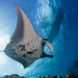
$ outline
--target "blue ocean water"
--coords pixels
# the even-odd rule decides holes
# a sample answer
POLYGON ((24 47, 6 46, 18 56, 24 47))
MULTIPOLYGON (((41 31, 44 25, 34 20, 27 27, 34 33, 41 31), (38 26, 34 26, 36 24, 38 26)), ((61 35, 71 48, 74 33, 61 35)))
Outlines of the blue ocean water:
MULTIPOLYGON (((30 66, 23 71, 23 75, 27 78, 37 78, 38 76, 53 75, 51 76, 56 75, 60 76, 65 75, 67 75, 71 73, 75 73, 78 74, 78 48, 77 50, 78 42, 78 22, 77 24, 78 17, 77 4, 77 0, 70 0, 72 1, 66 0, 33 0, 35 1, 31 0, 30 1, 28 0, 22 0, 24 1, 20 0, 21 1, 17 0, 14 0, 9 3, 10 5, 14 5, 12 4, 16 3, 23 8, 25 12, 31 21, 36 30, 39 34, 40 35, 45 38, 48 38, 48 36, 51 32, 50 29, 51 31, 53 21, 57 11, 58 7, 62 7, 62 8, 64 12, 64 17, 58 34, 54 41, 52 42, 54 46, 55 50, 55 51, 51 53, 48 48, 49 47, 45 46, 44 50, 46 53, 54 55, 54 57, 52 58, 48 58, 40 59, 36 61, 30 66)), ((10 30, 11 35, 15 29, 15 26, 11 32, 10 30)), ((14 18, 16 22, 17 17, 16 19, 17 16, 14 18)), ((14 24, 16 23, 15 21, 14 24)), ((15 13, 16 15, 16 12, 15 13)), ((49 38, 50 40, 50 37, 49 38)))

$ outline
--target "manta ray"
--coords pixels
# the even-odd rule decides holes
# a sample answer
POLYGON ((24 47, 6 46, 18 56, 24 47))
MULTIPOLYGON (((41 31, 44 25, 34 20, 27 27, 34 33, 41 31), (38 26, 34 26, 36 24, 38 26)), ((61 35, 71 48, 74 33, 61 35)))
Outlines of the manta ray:
MULTIPOLYGON (((46 44, 51 51, 54 51, 54 47, 53 46, 49 40, 42 37, 37 33, 31 22, 21 7, 20 7, 16 4, 15 4, 17 11, 18 18, 17 19, 17 24, 16 29, 11 38, 11 40, 7 45, 4 51, 5 54, 11 58, 21 63, 24 67, 25 68, 32 64, 34 61, 40 58, 48 57, 51 58, 53 57, 53 55, 49 55, 44 52, 44 45, 46 44)), ((53 30, 57 29, 56 30, 56 33, 52 34, 53 38, 54 39, 57 34, 58 31, 60 27, 60 23, 61 23, 63 16, 63 12, 62 14, 60 9, 57 14, 55 20, 53 24, 53 30), (57 16, 61 17, 58 19, 57 16)))

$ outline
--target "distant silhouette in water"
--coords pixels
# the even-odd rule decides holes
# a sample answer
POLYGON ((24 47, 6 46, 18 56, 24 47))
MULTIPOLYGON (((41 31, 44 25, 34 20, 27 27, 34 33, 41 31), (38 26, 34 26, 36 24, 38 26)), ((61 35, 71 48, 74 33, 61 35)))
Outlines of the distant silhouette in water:
MULTIPOLYGON (((30 65, 36 60, 40 58, 49 57, 49 58, 53 57, 53 55, 49 55, 44 52, 44 45, 46 44, 51 51, 54 51, 54 47, 53 46, 48 39, 45 39, 39 35, 36 31, 28 18, 22 9, 23 8, 21 8, 16 4, 15 3, 18 13, 18 17, 16 29, 13 35, 12 35, 10 43, 7 45, 4 51, 6 55, 7 55, 13 59, 21 63, 24 67, 24 68, 30 65)), ((50 35, 53 39, 52 40, 55 38, 59 30, 61 22, 63 18, 64 13, 63 13, 61 8, 59 8, 56 15, 53 25, 53 28, 52 29, 54 33, 51 35, 50 33, 49 37, 50 35)))

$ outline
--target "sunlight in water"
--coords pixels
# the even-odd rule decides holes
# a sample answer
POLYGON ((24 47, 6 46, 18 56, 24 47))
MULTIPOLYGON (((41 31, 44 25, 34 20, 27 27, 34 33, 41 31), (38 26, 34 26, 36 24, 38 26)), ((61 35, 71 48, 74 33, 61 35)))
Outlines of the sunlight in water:
POLYGON ((7 61, 7 58, 3 52, 7 44, 10 40, 9 39, 9 35, 5 35, 1 33, 3 32, 1 32, 0 39, 0 66, 4 65, 7 61))
POLYGON ((7 62, 7 58, 4 53, 0 53, 0 67, 6 63, 7 62))
POLYGON ((10 41, 9 36, 10 35, 7 35, 1 34, 0 39, 0 52, 4 50, 6 46, 9 42, 10 41))

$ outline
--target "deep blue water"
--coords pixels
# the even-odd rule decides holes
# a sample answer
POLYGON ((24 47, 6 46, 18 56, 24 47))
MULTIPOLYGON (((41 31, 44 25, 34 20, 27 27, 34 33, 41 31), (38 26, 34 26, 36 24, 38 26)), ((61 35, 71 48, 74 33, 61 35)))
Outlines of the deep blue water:
MULTIPOLYGON (((16 3, 20 5, 24 10, 27 15, 31 21, 36 30, 42 37, 47 38, 49 37, 47 36, 51 33, 50 29, 51 30, 54 17, 55 17, 58 7, 62 7, 62 8, 64 12, 64 16, 63 20, 61 24, 60 30, 57 36, 53 42, 52 42, 55 48, 55 51, 52 53, 51 54, 47 47, 48 46, 45 46, 44 51, 47 53, 54 55, 54 56, 55 57, 51 58, 40 59, 35 62, 29 67, 24 71, 24 76, 28 78, 31 78, 32 75, 32 78, 37 78, 37 76, 52 75, 66 75, 72 73, 77 73, 78 75, 78 48, 77 50, 78 46, 78 14, 77 16, 78 12, 77 8, 78 4, 77 6, 78 1, 76 0, 70 0, 72 1, 68 0, 23 0, 25 1, 19 0, 21 1, 17 0, 13 0, 15 1, 12 1, 12 3, 16 3)), ((50 40, 50 37, 49 38, 50 40)))
MULTIPOLYGON (((55 52, 53 54, 55 57, 51 59, 47 59, 46 61, 46 59, 38 61, 37 62, 39 63, 35 63, 36 65, 36 66, 33 65, 30 69, 32 70, 28 72, 27 71, 26 76, 30 76, 27 74, 30 74, 34 76, 41 75, 66 75, 70 73, 74 73, 75 72, 76 74, 78 71, 78 70, 74 71, 73 71, 74 69, 72 67, 74 65, 75 61, 78 61, 78 52, 77 48, 78 40, 78 26, 77 28, 78 23, 77 22, 78 18, 76 17, 78 17, 77 13, 78 15, 77 4, 77 0, 70 0, 72 1, 64 0, 55 0, 55 4, 53 1, 54 0, 46 0, 40 1, 42 2, 38 4, 38 1, 36 0, 33 2, 33 0, 30 0, 30 2, 26 1, 26 3, 26 4, 25 5, 25 2, 23 7, 25 10, 25 11, 28 15, 34 26, 39 26, 41 29, 42 33, 41 35, 45 37, 49 37, 47 36, 50 34, 45 32, 49 32, 52 26, 51 25, 51 24, 53 20, 53 18, 56 13, 57 7, 61 6, 63 8, 64 12, 64 19, 63 19, 59 34, 57 36, 54 42, 53 41, 55 48, 55 52), (46 6, 49 6, 50 7, 49 10, 50 11, 51 8, 51 12, 52 11, 50 16, 49 17, 49 12, 46 11, 47 10, 46 6), (27 7, 27 4, 26 6, 27 3, 29 7, 30 4, 30 7, 28 8, 27 8, 28 10, 26 10, 25 7, 27 7), (73 72, 71 72, 70 69, 71 67, 71 69, 73 72), (44 10, 45 14, 42 12, 44 10), (43 21, 44 18, 47 19, 43 21), (29 8, 30 8, 30 12, 29 10, 28 12, 29 9, 29 8), (49 1, 49 5, 48 3, 49 1), (38 11, 39 9, 39 13, 38 11), (32 11, 32 15, 31 13, 32 11), (34 68, 32 67, 34 66, 34 68), (37 23, 38 22, 40 23, 37 23), (41 69, 43 70, 40 70, 41 69)), ((20 4, 21 3, 17 2, 21 5, 22 7, 23 3, 20 4)), ((47 51, 49 50, 44 50, 47 51)), ((76 69, 78 69, 77 67, 76 69)))

